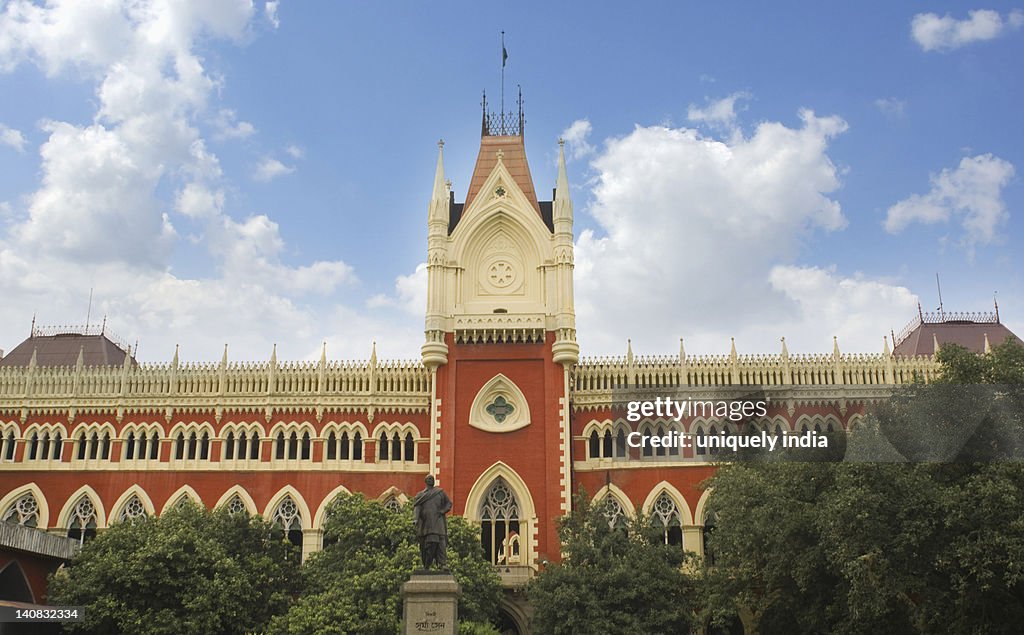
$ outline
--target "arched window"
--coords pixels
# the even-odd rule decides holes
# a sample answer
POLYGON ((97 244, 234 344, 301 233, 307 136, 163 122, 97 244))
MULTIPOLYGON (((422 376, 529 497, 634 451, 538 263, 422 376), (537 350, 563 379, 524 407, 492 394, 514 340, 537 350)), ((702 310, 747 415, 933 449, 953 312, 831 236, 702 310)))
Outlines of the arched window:
POLYGON ((272 516, 272 520, 275 528, 282 532, 284 536, 292 544, 301 549, 303 542, 303 537, 301 525, 301 517, 296 503, 290 496, 286 496, 278 505, 272 516))
POLYGON ((301 459, 305 460, 309 460, 311 456, 311 441, 310 436, 308 432, 304 432, 301 443, 301 459))
POLYGON ((602 456, 605 458, 612 458, 613 454, 613 437, 610 430, 604 433, 603 438, 602 456))
MULTIPOLYGON (((649 457, 653 456, 654 450, 653 446, 649 443, 645 443, 642 448, 642 457, 649 457)), ((649 426, 645 426, 640 432, 645 436, 649 436, 652 434, 652 430, 649 426)))
POLYGON ((708 452, 705 444, 706 440, 703 427, 698 426, 695 431, 693 440, 695 451, 695 455, 704 455, 708 452))
POLYGON ((125 460, 134 460, 135 456, 136 446, 136 440, 134 432, 129 432, 128 436, 126 440, 125 449, 125 460))
POLYGON ((491 486, 487 492, 480 512, 482 545, 492 564, 518 564, 520 559, 518 551, 520 527, 520 511, 515 495, 505 480, 499 477, 491 486))
POLYGON ((85 432, 82 432, 78 438, 78 442, 77 457, 78 460, 85 460, 87 451, 87 436, 85 432))
POLYGON ((627 455, 627 447, 626 434, 621 428, 616 435, 615 450, 615 458, 625 458, 627 455))
POLYGON ((93 432, 90 437, 89 446, 89 459, 96 459, 97 457, 99 446, 99 440, 97 432, 93 432))
POLYGON ((627 521, 622 506, 615 496, 608 494, 598 503, 600 511, 607 521, 610 529, 616 530, 625 530, 627 526, 627 521))
POLYGON ((146 510, 143 503, 137 494, 133 494, 123 506, 117 520, 123 522, 129 520, 146 516, 146 510))
POLYGON ((402 443, 398 432, 394 432, 392 435, 391 446, 391 459, 395 461, 401 460, 402 456, 402 443))
POLYGON ((337 443, 337 439, 335 434, 333 431, 329 433, 326 444, 326 460, 336 460, 338 450, 337 443))
POLYGON ((68 519, 68 528, 67 537, 79 540, 80 544, 86 540, 96 536, 97 518, 95 507, 87 495, 83 495, 73 507, 68 519))
POLYGON ((672 545, 682 545, 681 517, 676 503, 666 492, 662 492, 655 501, 651 510, 651 521, 655 526, 663 531, 665 544, 672 545))
POLYGON ((275 451, 275 459, 282 460, 285 458, 285 436, 282 430, 278 434, 276 438, 275 451))
POLYGON ((714 565, 714 554, 712 550, 712 544, 710 540, 714 532, 717 522, 717 514, 712 510, 707 510, 704 515, 704 522, 702 531, 702 535, 705 563, 709 565, 714 565))
POLYGON ((411 432, 406 434, 404 444, 404 460, 409 462, 414 461, 415 453, 415 444, 413 436, 411 432))
POLYGON ((348 432, 343 432, 340 439, 339 458, 343 460, 348 460, 352 456, 349 445, 350 441, 349 437, 348 432))
POLYGON ((154 431, 151 436, 150 439, 149 457, 151 460, 155 460, 159 458, 159 439, 158 432, 154 431))
POLYGON ((200 459, 207 460, 209 457, 210 442, 208 432, 203 432, 200 442, 200 459))
POLYGON ((718 436, 718 432, 715 425, 711 425, 708 431, 709 442, 714 443, 709 449, 710 454, 718 454, 722 448, 717 444, 721 439, 716 439, 718 436))
POLYGON ((184 458, 185 438, 184 433, 179 431, 176 439, 175 452, 175 459, 180 460, 184 458))
POLYGON ((147 453, 148 439, 144 431, 139 433, 138 440, 138 445, 137 454, 139 459, 143 459, 147 458, 147 453))
POLYGON ((103 460, 108 460, 110 456, 111 438, 109 433, 105 432, 102 438, 102 449, 101 456, 103 460))
POLYGON ((38 448, 39 444, 39 436, 37 432, 33 432, 29 444, 29 460, 35 460, 37 457, 38 448))
POLYGON ((188 459, 193 461, 196 457, 197 451, 197 439, 196 434, 194 431, 189 434, 188 439, 188 459))
POLYGON ((60 432, 57 432, 54 438, 52 452, 52 460, 60 460, 62 452, 63 444, 63 440, 60 432))
POLYGON ((238 494, 234 494, 225 505, 225 507, 229 513, 233 515, 240 514, 244 514, 248 515, 248 510, 244 502, 238 494))
POLYGON ((384 461, 388 460, 389 450, 389 443, 386 434, 382 431, 380 434, 378 442, 378 458, 380 461, 384 461))
POLYGON ((15 437, 13 431, 9 431, 4 443, 3 456, 4 460, 13 462, 15 453, 16 443, 15 437))
POLYGON ((249 459, 259 459, 260 441, 259 435, 257 431, 253 431, 250 436, 250 440, 249 459))
POLYGON ((28 527, 37 527, 39 519, 39 509, 38 502, 33 494, 30 492, 21 496, 18 500, 13 503, 4 511, 2 521, 4 522, 21 525, 28 527))
POLYGON ((40 454, 39 459, 44 460, 50 458, 50 436, 49 432, 44 432, 42 438, 40 454))
POLYGON ((589 458, 595 459, 600 457, 600 440, 598 432, 596 430, 591 433, 589 440, 589 458))
POLYGON ((352 447, 352 459, 354 460, 361 461, 363 457, 363 441, 360 433, 356 432, 354 435, 352 447))
POLYGON ((289 436, 288 445, 288 459, 294 459, 298 458, 298 437, 296 432, 293 430, 289 436))
POLYGON ((391 511, 397 512, 401 510, 402 504, 400 500, 395 496, 390 496, 384 503, 385 508, 391 511))
POLYGON ((233 460, 235 452, 235 436, 233 431, 230 431, 227 436, 225 440, 224 447, 224 458, 227 460, 233 460))

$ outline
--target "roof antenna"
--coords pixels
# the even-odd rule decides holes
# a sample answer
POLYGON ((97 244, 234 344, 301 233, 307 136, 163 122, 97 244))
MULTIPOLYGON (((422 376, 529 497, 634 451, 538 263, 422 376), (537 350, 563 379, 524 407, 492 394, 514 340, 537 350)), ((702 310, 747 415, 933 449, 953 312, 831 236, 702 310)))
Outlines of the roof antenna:
POLYGON ((86 334, 87 334, 91 316, 91 308, 93 297, 93 288, 90 288, 90 293, 88 305, 86 324, 86 334))
POLYGON ((34 312, 32 317, 31 330, 30 337, 35 337, 36 331, 35 327, 36 323, 36 313, 34 312))
POLYGON ((995 315, 996 323, 1000 323, 999 310, 997 299, 997 291, 994 291, 993 298, 995 311, 995 315))
POLYGON ((936 280, 938 293, 939 305, 940 320, 945 323, 943 304, 941 293, 941 289, 938 272, 936 272, 936 280))
POLYGON ((502 29, 501 34, 502 53, 501 76, 501 104, 502 120, 504 115, 504 71, 508 54, 505 47, 504 38, 505 33, 502 29))

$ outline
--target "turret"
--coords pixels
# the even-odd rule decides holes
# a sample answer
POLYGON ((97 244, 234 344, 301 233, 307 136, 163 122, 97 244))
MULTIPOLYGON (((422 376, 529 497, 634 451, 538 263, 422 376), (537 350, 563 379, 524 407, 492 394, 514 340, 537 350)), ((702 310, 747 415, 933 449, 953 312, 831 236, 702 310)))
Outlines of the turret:
POLYGON ((576 341, 575 330, 573 275, 574 262, 573 253, 573 209, 568 182, 564 150, 564 140, 559 139, 558 173, 552 210, 554 236, 554 246, 557 274, 556 338, 553 347, 553 358, 555 362, 567 365, 575 364, 579 357, 579 347, 576 341))
POLYGON ((444 341, 444 326, 446 297, 445 270, 447 265, 446 246, 450 209, 450 189, 445 177, 443 158, 444 140, 439 140, 438 145, 438 155, 431 199, 428 208, 428 248, 427 261, 428 291, 425 321, 425 342, 421 350, 424 365, 432 369, 448 362, 448 348, 444 341))

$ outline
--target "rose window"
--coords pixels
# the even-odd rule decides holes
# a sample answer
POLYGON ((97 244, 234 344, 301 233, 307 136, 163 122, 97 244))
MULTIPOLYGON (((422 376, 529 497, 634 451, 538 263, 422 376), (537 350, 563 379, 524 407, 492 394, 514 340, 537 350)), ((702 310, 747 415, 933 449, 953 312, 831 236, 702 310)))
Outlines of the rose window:
POLYGON ((488 275, 490 281, 495 287, 502 288, 507 287, 512 284, 515 278, 515 272, 511 264, 502 260, 494 262, 489 268, 488 275))

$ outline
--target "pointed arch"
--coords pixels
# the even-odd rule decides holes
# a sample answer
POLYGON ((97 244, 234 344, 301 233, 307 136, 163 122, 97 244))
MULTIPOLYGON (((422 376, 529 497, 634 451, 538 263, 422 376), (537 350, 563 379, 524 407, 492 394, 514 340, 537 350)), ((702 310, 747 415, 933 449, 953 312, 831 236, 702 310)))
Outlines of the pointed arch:
POLYGON ((36 502, 37 508, 37 528, 41 529, 45 529, 49 528, 49 524, 50 516, 48 503, 41 490, 35 482, 34 481, 14 489, 0 499, 0 519, 6 514, 9 508, 17 503, 25 494, 32 494, 36 502))
POLYGON ((322 500, 317 510, 312 522, 312 527, 317 529, 322 530, 327 511, 330 506, 339 495, 350 495, 353 493, 343 485, 339 485, 329 492, 322 500))
POLYGON ((661 493, 664 492, 676 503, 682 517, 681 521, 683 525, 693 525, 693 516, 690 508, 685 498, 677 488, 667 481, 663 480, 654 486, 646 498, 642 507, 644 513, 649 515, 655 502, 661 493))
POLYGON ((481 387, 474 398, 470 409, 469 424, 476 428, 490 432, 510 432, 527 426, 531 423, 529 403, 521 389, 504 374, 498 373, 481 387), (500 404, 500 410, 494 410, 495 404, 500 404))
POLYGON ((36 602, 36 600, 27 576, 18 560, 11 560, 4 566, 0 567, 0 596, 7 600, 32 604, 36 602))
POLYGON ((123 509, 133 495, 137 495, 145 510, 146 514, 152 516, 156 515, 155 507, 151 499, 142 487, 137 484, 134 484, 126 489, 111 507, 112 511, 111 519, 119 520, 121 516, 123 509))
POLYGON ((695 508, 694 524, 703 525, 704 523, 704 517, 707 511, 709 498, 714 490, 711 488, 707 488, 702 494, 695 508))
POLYGON ((237 495, 244 505, 249 514, 253 516, 258 515, 258 510, 253 499, 246 489, 239 484, 236 484, 225 491, 223 495, 218 500, 214 506, 214 509, 218 509, 228 504, 231 499, 237 495))
POLYGON ((193 502, 201 508, 205 508, 203 501, 196 491, 189 485, 185 484, 172 493, 166 501, 160 513, 162 514, 173 508, 183 497, 187 497, 193 502))
POLYGON ((83 485, 72 493, 65 502, 54 526, 63 530, 67 530, 71 515, 76 505, 81 498, 85 497, 89 498, 95 510, 97 528, 107 528, 107 515, 101 499, 97 492, 90 485, 83 485))
POLYGON ((508 483, 517 497, 524 518, 536 520, 536 509, 529 489, 517 472, 502 461, 498 461, 486 470, 478 477, 467 496, 463 516, 476 521, 480 521, 480 513, 486 494, 494 480, 501 476, 508 483))
POLYGON ((615 497, 619 502, 628 517, 633 518, 636 516, 636 510, 632 502, 626 493, 613 483, 609 483, 597 491, 592 498, 592 502, 598 502, 604 499, 604 497, 610 495, 615 497))
POLYGON ((312 516, 305 500, 295 487, 289 485, 285 485, 272 496, 268 504, 264 509, 263 518, 271 521, 278 506, 285 498, 290 496, 295 503, 299 511, 301 529, 312 529, 312 516))

